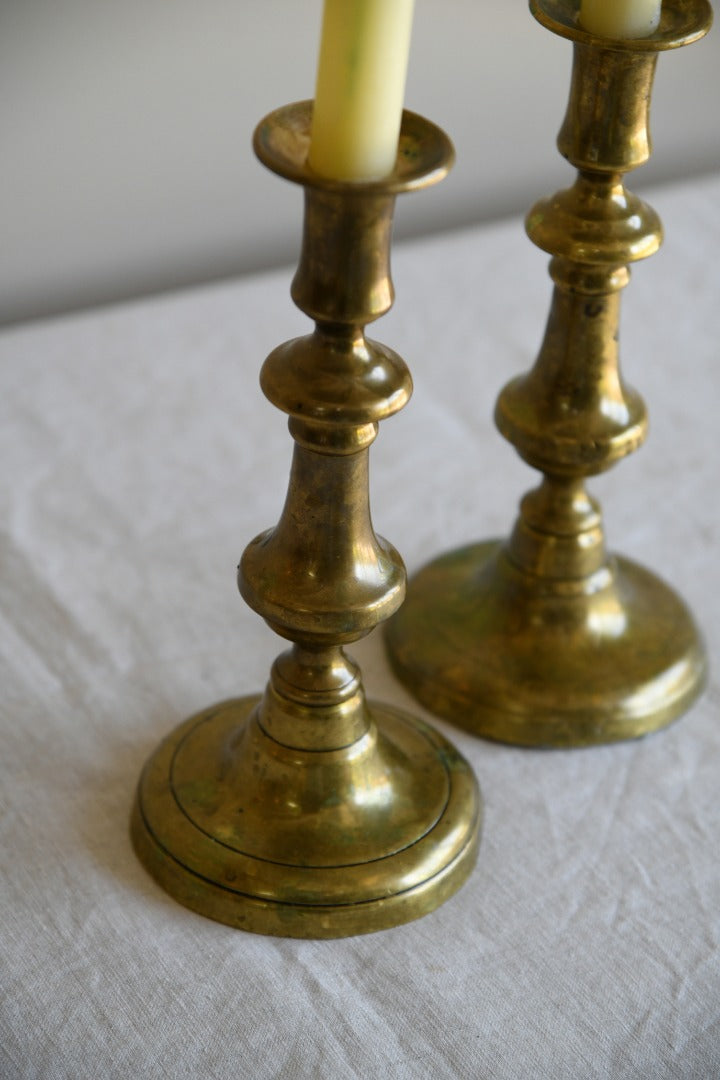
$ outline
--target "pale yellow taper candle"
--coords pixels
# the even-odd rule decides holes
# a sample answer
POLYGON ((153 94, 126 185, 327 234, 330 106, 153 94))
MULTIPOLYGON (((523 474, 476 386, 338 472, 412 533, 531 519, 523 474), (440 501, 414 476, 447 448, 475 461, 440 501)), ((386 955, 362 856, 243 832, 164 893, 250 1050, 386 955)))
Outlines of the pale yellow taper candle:
POLYGON ((310 167, 324 177, 358 182, 380 179, 392 172, 396 159, 408 61, 414 0, 325 0, 309 156, 310 167))
POLYGON ((661 0, 582 0, 578 23, 586 30, 599 36, 618 39, 634 39, 648 36, 656 30, 660 20, 661 0))

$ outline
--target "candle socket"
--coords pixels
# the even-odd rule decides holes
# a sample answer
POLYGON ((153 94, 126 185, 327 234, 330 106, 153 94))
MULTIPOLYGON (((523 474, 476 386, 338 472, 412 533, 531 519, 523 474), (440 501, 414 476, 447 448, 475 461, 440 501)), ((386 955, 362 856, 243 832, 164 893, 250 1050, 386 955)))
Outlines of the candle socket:
POLYGON ((286 502, 278 524, 249 543, 239 565, 238 584, 245 601, 293 645, 275 660, 265 694, 219 703, 190 718, 164 741, 149 760, 140 781, 132 819, 132 840, 144 866, 175 899, 205 916, 251 931, 282 936, 324 938, 369 932, 402 923, 433 910, 463 883, 475 863, 482 819, 479 792, 470 767, 440 734, 391 706, 367 703, 358 668, 342 647, 362 637, 399 607, 405 592, 405 570, 398 552, 372 530, 368 491, 368 452, 381 420, 401 409, 411 394, 410 372, 398 354, 365 337, 363 326, 389 309, 393 296, 389 267, 390 233, 395 195, 442 178, 452 162, 452 147, 441 131, 421 118, 405 112, 396 170, 384 181, 360 184, 323 180, 306 166, 312 103, 299 103, 270 114, 256 129, 255 151, 269 169, 306 187, 305 228, 299 267, 292 285, 293 300, 317 323, 313 333, 278 346, 263 364, 260 383, 268 399, 287 414, 295 448, 286 502))
POLYGON ((654 211, 624 188, 623 174, 649 158, 648 110, 657 52, 691 42, 709 30, 712 12, 705 0, 664 0, 660 28, 650 37, 619 42, 597 38, 578 27, 574 0, 531 0, 531 12, 548 29, 574 41, 574 64, 568 107, 558 139, 559 150, 578 171, 574 186, 534 205, 525 222, 530 239, 549 255, 554 292, 544 340, 532 371, 511 381, 499 395, 495 415, 497 426, 526 462, 544 475, 540 486, 522 499, 520 515, 509 540, 477 543, 437 558, 410 580, 406 604, 387 626, 388 651, 397 674, 428 708, 481 736, 515 744, 572 747, 636 737, 667 725, 690 705, 705 684, 706 662, 701 638, 684 603, 663 581, 632 561, 606 552, 600 509, 585 489, 585 479, 603 471, 642 445, 648 424, 643 399, 622 380, 618 357, 619 293, 629 281, 628 264, 653 254, 662 242, 662 226, 654 211))

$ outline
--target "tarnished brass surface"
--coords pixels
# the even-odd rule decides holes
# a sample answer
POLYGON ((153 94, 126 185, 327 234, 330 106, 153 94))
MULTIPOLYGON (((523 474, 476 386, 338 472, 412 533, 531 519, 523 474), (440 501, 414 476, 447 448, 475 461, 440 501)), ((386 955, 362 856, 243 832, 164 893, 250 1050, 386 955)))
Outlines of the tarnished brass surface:
POLYGON ((387 626, 387 644, 396 673, 428 708, 482 736, 524 745, 579 746, 638 736, 668 724, 686 709, 704 685, 706 666, 702 641, 686 606, 663 581, 633 562, 606 554, 600 510, 585 488, 585 479, 605 470, 642 445, 648 424, 643 400, 621 377, 618 350, 620 290, 629 282, 628 264, 653 254, 662 242, 662 227, 654 211, 624 188, 623 175, 649 157, 648 109, 657 53, 698 39, 710 28, 711 10, 705 0, 664 0, 660 27, 650 38, 620 42, 596 38, 576 26, 577 5, 570 0, 531 0, 531 10, 544 26, 574 41, 574 66, 567 112, 558 139, 559 150, 578 171, 574 186, 534 205, 525 222, 530 239, 549 254, 554 293, 543 343, 532 371, 510 382, 500 394, 495 415, 497 426, 527 463, 544 473, 542 484, 523 498, 519 519, 509 540, 476 544, 434 560, 409 582, 407 601, 387 626))
POLYGON ((441 178, 452 161, 452 147, 441 131, 413 114, 405 113, 396 171, 385 181, 351 186, 313 176, 306 164, 311 105, 302 102, 271 114, 256 129, 255 150, 267 167, 306 188, 305 230, 299 267, 291 288, 294 301, 317 322, 315 332, 275 348, 262 367, 261 384, 268 399, 288 414, 295 448, 286 502, 278 525, 252 540, 242 558, 237 579, 243 598, 292 646, 276 659, 264 696, 220 703, 191 718, 160 744, 141 777, 131 826, 136 851, 151 874, 181 903, 209 917, 254 932, 297 937, 333 937, 374 931, 416 918, 434 909, 461 885, 474 865, 480 835, 481 807, 477 784, 468 765, 445 739, 424 724, 388 706, 367 703, 357 667, 342 650, 396 610, 405 595, 405 572, 399 553, 372 530, 368 494, 368 452, 380 421, 402 408, 411 393, 410 375, 400 356, 364 336, 363 326, 389 309, 393 296, 389 268, 390 229, 395 195, 441 178))
POLYGON ((351 745, 323 752, 295 749, 278 742, 262 728, 262 707, 255 697, 218 704, 193 718, 171 735, 151 759, 143 775, 133 816, 133 832, 137 853, 158 882, 180 902, 206 916, 254 932, 284 936, 322 938, 358 934, 393 926, 431 911, 461 886, 474 864, 479 833, 477 789, 467 765, 439 734, 396 710, 371 704, 369 729, 351 745))
POLYGON ((564 594, 522 572, 512 563, 504 543, 492 541, 461 548, 429 564, 412 579, 407 605, 409 623, 401 616, 387 627, 395 667, 419 699, 432 710, 487 738, 523 745, 575 747, 639 736, 663 726, 683 711, 695 698, 705 659, 691 617, 677 595, 643 567, 621 558, 609 559, 602 579, 587 582, 587 591, 564 594))

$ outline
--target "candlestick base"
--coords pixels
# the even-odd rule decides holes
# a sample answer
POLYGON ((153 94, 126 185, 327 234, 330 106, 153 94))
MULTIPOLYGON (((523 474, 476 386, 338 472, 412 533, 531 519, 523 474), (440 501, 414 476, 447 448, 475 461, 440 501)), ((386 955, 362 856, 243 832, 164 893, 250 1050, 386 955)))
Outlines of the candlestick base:
POLYGON ((427 914, 453 894, 467 878, 476 858, 480 821, 477 785, 469 767, 449 743, 432 728, 388 706, 372 706, 370 728, 350 746, 327 751, 305 751, 279 744, 262 728, 258 696, 228 701, 207 709, 186 721, 157 748, 141 778, 132 821, 132 839, 141 861, 162 887, 181 904, 205 916, 251 932, 301 938, 331 938, 387 928, 427 914))
POLYGON ((663 581, 629 559, 611 558, 601 574, 576 584, 576 593, 543 587, 538 580, 522 573, 508 560, 504 543, 489 540, 451 552, 426 565, 409 583, 406 601, 386 629, 391 662, 399 677, 428 709, 485 738, 527 746, 576 747, 636 737, 660 729, 683 713, 702 689, 707 673, 701 638, 685 604, 663 581))

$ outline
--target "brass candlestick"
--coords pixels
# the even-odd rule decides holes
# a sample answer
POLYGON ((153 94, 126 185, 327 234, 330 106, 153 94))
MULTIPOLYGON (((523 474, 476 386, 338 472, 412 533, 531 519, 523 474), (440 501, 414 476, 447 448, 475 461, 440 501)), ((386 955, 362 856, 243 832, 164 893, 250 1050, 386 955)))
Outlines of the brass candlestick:
POLYGON ((366 703, 358 669, 341 647, 362 637, 399 607, 405 592, 405 569, 396 550, 373 532, 369 510, 367 454, 381 420, 402 409, 411 392, 410 374, 398 354, 364 337, 363 326, 389 310, 393 295, 389 271, 390 230, 396 193, 423 187, 445 176, 453 158, 452 146, 440 130, 416 115, 405 113, 396 170, 382 182, 351 184, 318 178, 306 166, 312 103, 301 103, 271 113, 256 129, 255 150, 266 167, 306 188, 305 228, 300 264, 291 288, 294 302, 317 323, 315 332, 274 349, 262 368, 261 386, 272 403, 289 414, 289 429, 296 443, 287 499, 279 524, 249 543, 239 567, 239 587, 244 598, 292 647, 275 661, 264 697, 233 700, 208 708, 173 732, 150 758, 140 781, 132 822, 133 844, 148 870, 177 900, 204 915, 251 931, 295 937, 336 937, 389 927, 432 911, 462 884, 475 862, 480 828, 480 794, 469 766, 437 731, 391 707, 366 703))
POLYGON ((558 140, 559 150, 579 170, 575 186, 535 205, 526 221, 531 240, 553 256, 549 267, 555 290, 543 344, 533 370, 504 387, 496 407, 496 425, 527 463, 545 474, 541 485, 523 498, 520 516, 508 542, 477 543, 434 560, 410 581, 406 603, 386 629, 390 656, 398 675, 427 707, 482 736, 525 745, 578 746, 635 737, 666 725, 688 707, 703 685, 706 665, 701 640, 687 608, 666 584, 632 561, 606 554, 599 506, 586 492, 584 479, 605 470, 641 445, 646 431, 646 410, 642 398, 622 381, 618 366, 619 293, 629 280, 627 264, 655 253, 661 241, 661 224, 653 210, 624 189, 622 175, 649 158, 648 109, 657 53, 701 38, 711 24, 711 10, 706 0, 663 0, 661 26, 650 38, 622 41, 600 39, 579 28, 574 0, 531 0, 531 11, 545 27, 574 42, 574 66, 568 109, 558 140))

